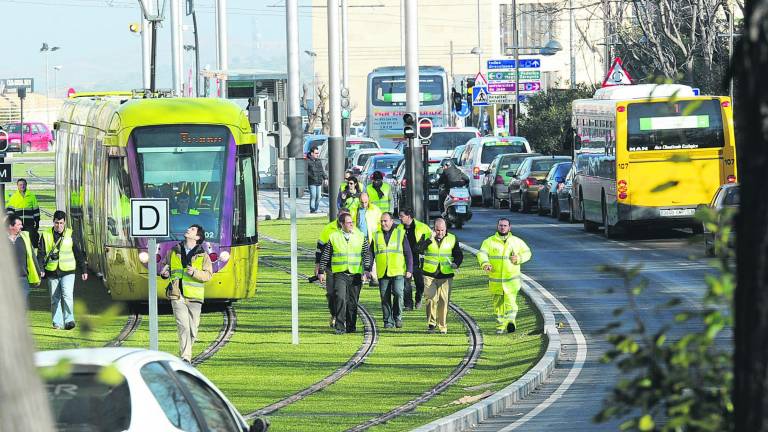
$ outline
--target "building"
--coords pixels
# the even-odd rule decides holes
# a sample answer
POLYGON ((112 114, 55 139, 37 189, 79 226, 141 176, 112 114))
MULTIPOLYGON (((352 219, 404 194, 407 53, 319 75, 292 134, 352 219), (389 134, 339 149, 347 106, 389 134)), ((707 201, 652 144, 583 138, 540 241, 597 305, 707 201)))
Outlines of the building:
MULTIPOLYGON (((441 65, 454 77, 454 84, 458 90, 464 77, 474 77, 479 70, 486 74, 486 60, 513 57, 512 16, 512 2, 498 0, 418 0, 418 29, 419 63, 423 65, 441 65)), ((562 43, 563 51, 542 60, 541 87, 545 88, 570 86, 572 57, 575 68, 576 82, 596 83, 602 80, 606 67, 602 13, 599 5, 578 0, 573 0, 573 7, 566 1, 521 1, 516 4, 520 47, 539 47, 554 39, 562 43)), ((348 0, 349 86, 353 120, 362 120, 365 116, 367 74, 376 67, 405 65, 400 43, 405 34, 401 29, 401 0, 348 0)), ((328 83, 328 45, 326 1, 312 0, 312 50, 316 55, 314 63, 317 82, 328 83)), ((520 49, 521 55, 532 50, 520 49)))

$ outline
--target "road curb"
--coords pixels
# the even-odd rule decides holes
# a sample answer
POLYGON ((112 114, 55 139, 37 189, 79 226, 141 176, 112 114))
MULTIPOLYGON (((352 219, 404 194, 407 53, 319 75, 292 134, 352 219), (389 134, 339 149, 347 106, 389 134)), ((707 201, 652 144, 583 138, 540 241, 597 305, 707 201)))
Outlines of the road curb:
MULTIPOLYGON (((544 320, 544 333, 549 341, 546 351, 536 365, 518 380, 491 396, 451 415, 436 420, 413 430, 415 432, 430 432, 434 431, 447 432, 462 431, 474 427, 484 420, 498 415, 518 401, 526 397, 543 383, 549 376, 555 368, 561 349, 561 341, 552 310, 538 289, 524 281, 522 288, 523 292, 530 298, 544 320)), ((461 249, 476 255, 478 250, 460 242, 461 249)))

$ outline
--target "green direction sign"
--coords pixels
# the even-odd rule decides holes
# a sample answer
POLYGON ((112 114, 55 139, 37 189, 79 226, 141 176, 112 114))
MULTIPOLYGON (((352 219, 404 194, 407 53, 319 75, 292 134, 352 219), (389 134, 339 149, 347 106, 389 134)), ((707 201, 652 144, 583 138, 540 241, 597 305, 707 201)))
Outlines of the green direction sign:
MULTIPOLYGON (((515 71, 505 71, 503 72, 488 72, 488 81, 510 81, 515 80, 515 71)), ((541 72, 537 70, 519 70, 519 80, 539 80, 541 77, 541 72)))

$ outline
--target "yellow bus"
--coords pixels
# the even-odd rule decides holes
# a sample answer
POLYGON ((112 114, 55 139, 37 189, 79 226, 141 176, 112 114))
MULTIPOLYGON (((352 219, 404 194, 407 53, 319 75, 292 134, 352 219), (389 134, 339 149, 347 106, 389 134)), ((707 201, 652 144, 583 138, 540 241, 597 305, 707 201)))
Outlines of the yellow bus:
POLYGON ((643 226, 689 227, 700 233, 702 226, 693 218, 698 205, 709 203, 718 187, 723 184, 736 181, 737 171, 733 116, 730 98, 722 96, 695 96, 691 87, 677 84, 641 85, 607 87, 597 90, 592 98, 575 100, 572 105, 572 116, 574 172, 572 206, 587 231, 597 231, 601 226, 604 236, 610 237, 620 230, 627 232, 633 227, 643 226))

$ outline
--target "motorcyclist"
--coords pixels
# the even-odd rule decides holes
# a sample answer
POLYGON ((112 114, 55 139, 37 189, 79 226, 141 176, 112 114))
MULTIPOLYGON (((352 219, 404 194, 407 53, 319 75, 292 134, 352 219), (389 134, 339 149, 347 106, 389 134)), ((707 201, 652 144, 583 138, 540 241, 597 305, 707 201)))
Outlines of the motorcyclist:
POLYGON ((444 203, 452 187, 460 187, 469 185, 469 180, 468 176, 452 163, 451 159, 445 159, 442 163, 442 171, 438 179, 439 193, 439 207, 442 214, 445 210, 444 203))

